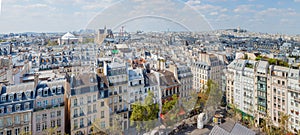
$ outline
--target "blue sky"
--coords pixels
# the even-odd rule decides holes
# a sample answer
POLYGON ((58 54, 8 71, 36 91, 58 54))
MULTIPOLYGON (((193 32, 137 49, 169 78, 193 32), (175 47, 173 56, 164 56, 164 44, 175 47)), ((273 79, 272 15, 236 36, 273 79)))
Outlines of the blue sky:
MULTIPOLYGON (((141 15, 155 15, 168 18, 190 28, 192 30, 200 30, 199 26, 204 26, 207 31, 208 24, 214 29, 218 29, 235 28, 239 26, 250 31, 261 32, 289 34, 300 34, 300 0, 181 0, 153 0, 149 1, 137 0, 125 0, 121 1, 117 0, 2 0, 1 6, 0 23, 0 33, 17 32, 25 32, 29 31, 36 32, 61 32, 78 30, 88 27, 91 23, 100 24, 94 27, 106 26, 113 27, 128 18, 141 15), (196 13, 204 15, 200 18, 196 13), (118 9, 126 9, 126 13, 125 11, 118 9), (97 18, 95 22, 95 17, 97 18)), ((154 23, 145 24, 145 20, 136 20, 128 23, 128 29, 136 25, 140 28, 146 27, 154 23)), ((166 29, 166 27, 159 27, 159 29, 166 29)), ((166 23, 157 21, 161 24, 166 23)))

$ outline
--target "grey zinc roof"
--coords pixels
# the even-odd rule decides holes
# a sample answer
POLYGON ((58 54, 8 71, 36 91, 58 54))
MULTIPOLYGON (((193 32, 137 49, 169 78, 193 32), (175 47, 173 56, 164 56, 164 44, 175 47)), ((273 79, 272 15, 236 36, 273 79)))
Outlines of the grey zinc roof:
POLYGON ((241 134, 246 135, 253 135, 257 134, 253 131, 238 123, 237 122, 231 132, 231 135, 243 135, 241 134))
POLYGON ((214 127, 211 131, 209 135, 230 135, 230 133, 225 130, 217 125, 215 126, 214 127))

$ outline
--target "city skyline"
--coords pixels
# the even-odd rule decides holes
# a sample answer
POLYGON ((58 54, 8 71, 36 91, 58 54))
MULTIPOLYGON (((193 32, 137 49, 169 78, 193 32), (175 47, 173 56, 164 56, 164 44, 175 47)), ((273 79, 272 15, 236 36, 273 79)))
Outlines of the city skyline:
MULTIPOLYGON (((137 15, 149 15, 166 16, 178 22, 189 26, 192 31, 199 31, 198 27, 189 22, 197 21, 197 19, 205 23, 205 21, 214 29, 223 29, 240 27, 254 32, 290 34, 300 34, 299 29, 296 29, 300 16, 299 0, 293 0, 285 1, 281 0, 271 1, 265 1, 249 0, 245 1, 229 0, 169 0, 148 2, 137 0, 95 0, 87 2, 83 0, 69 0, 65 1, 59 0, 45 0, 39 1, 31 0, 21 1, 12 0, 10 1, 2 1, 0 20, 6 20, 0 22, 0 33, 21 32, 61 32, 78 30, 86 28, 93 19, 98 15, 110 10, 112 15, 116 14, 120 12, 118 9, 124 8, 128 9, 128 16, 132 17, 129 12, 133 11, 137 15), (189 15, 185 10, 187 7, 196 11, 189 15), (159 5, 163 5, 164 9, 160 11, 159 5), (110 9, 119 4, 116 10, 110 9), (201 17, 195 18, 195 13, 200 13, 197 15, 201 17), (177 19, 176 16, 180 16, 178 21, 177 19)), ((106 19, 106 23, 113 23, 119 16, 117 15, 107 19, 108 18, 96 20, 100 22, 106 19)))

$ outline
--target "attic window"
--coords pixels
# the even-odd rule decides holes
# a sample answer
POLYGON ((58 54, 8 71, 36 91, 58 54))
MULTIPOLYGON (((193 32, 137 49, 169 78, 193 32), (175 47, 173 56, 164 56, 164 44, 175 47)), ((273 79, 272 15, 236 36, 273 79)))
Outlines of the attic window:
POLYGON ((21 92, 17 94, 17 99, 20 100, 22 99, 22 93, 21 92))
POLYGON ((20 105, 21 106, 20 104, 16 104, 15 107, 15 111, 20 111, 20 107, 21 109, 20 105))
POLYGON ((46 88, 45 88, 43 92, 44 92, 44 96, 47 96, 48 94, 48 90, 50 89, 46 88))
POLYGON ((61 92, 62 89, 62 86, 58 86, 57 93, 60 94, 61 94, 62 90, 61 92))
POLYGON ((54 85, 52 88, 52 94, 56 94, 56 87, 54 85))
POLYGON ((30 91, 26 91, 26 98, 30 98, 30 95, 31 97, 30 91))
POLYGON ((2 95, 1 97, 1 101, 4 102, 6 101, 6 95, 2 95))
POLYGON ((9 101, 13 101, 14 98, 14 94, 10 94, 9 97, 9 101))
POLYGON ((7 108, 7 113, 13 112, 12 111, 12 105, 8 105, 7 108))
POLYGON ((38 96, 42 96, 42 89, 39 89, 38 92, 38 96))

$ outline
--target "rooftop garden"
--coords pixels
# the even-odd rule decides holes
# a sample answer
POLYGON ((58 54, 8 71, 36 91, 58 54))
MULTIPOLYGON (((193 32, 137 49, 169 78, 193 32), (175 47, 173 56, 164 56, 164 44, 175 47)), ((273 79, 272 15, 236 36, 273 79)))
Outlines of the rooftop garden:
POLYGON ((289 67, 289 66, 288 62, 285 62, 285 61, 273 58, 267 58, 269 57, 258 55, 260 56, 257 56, 255 60, 257 61, 261 60, 268 61, 269 64, 271 65, 275 65, 280 66, 289 67))

